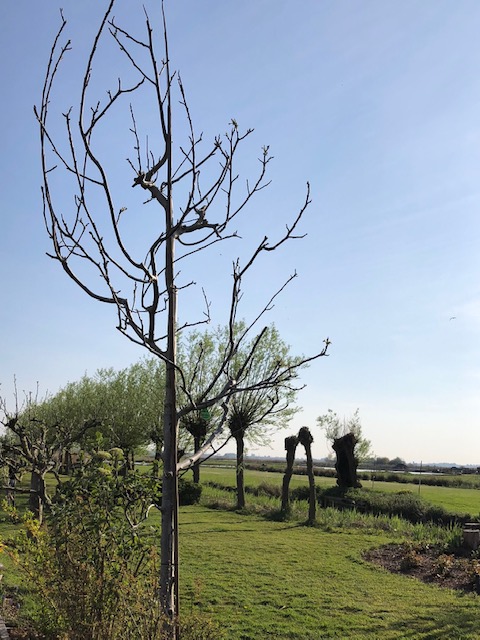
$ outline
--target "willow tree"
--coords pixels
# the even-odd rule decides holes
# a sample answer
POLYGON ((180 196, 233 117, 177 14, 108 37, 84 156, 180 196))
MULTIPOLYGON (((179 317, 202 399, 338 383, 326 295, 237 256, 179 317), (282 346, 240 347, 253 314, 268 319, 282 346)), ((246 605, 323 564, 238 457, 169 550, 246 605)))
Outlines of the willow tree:
MULTIPOLYGON (((91 376, 85 375, 77 381, 68 383, 52 396, 45 400, 39 408, 43 415, 47 414, 51 420, 59 424, 69 425, 73 428, 83 424, 87 420, 95 418, 98 424, 93 442, 97 445, 96 433, 100 434, 103 448, 119 447, 124 451, 128 467, 132 468, 135 450, 153 442, 161 448, 161 434, 159 428, 161 417, 164 390, 163 371, 158 362, 151 358, 141 360, 123 369, 99 369, 91 376)), ((89 441, 79 443, 88 449, 89 441)), ((91 434, 87 434, 87 438, 91 439, 91 434)))
POLYGON ((290 511, 290 496, 289 489, 290 483, 293 473, 295 459, 295 455, 299 440, 297 435, 293 435, 285 438, 286 462, 286 468, 282 484, 282 492, 281 513, 286 517, 290 511))
POLYGON ((327 413, 317 418, 317 425, 324 429, 327 439, 330 443, 336 455, 335 467, 337 474, 337 483, 341 488, 360 487, 357 475, 357 468, 360 461, 368 457, 371 449, 371 442, 364 437, 358 408, 348 420, 341 420, 336 413, 329 409, 327 413))
MULTIPOLYGON (((290 356, 289 347, 282 339, 276 327, 272 325, 266 328, 261 339, 251 357, 246 364, 245 354, 238 354, 231 360, 232 373, 237 381, 239 393, 232 399, 228 425, 232 436, 236 443, 236 471, 237 509, 245 508, 244 462, 245 440, 265 443, 271 431, 286 427, 289 421, 298 410, 293 404, 301 387, 294 385, 300 367, 305 366, 301 358, 290 356), (277 384, 273 388, 268 384, 261 386, 256 385, 259 379, 267 380, 275 379, 277 384)), ((251 351, 251 346, 247 344, 247 351, 251 351)))
MULTIPOLYGON (((75 107, 68 104, 59 80, 72 45, 65 39, 66 23, 64 16, 50 53, 41 100, 35 111, 40 129, 44 217, 53 252, 49 254, 89 297, 116 309, 118 331, 165 363, 165 394, 163 406, 163 481, 161 524, 161 566, 159 582, 160 605, 171 622, 167 636, 175 639, 178 605, 178 473, 202 457, 202 449, 185 461, 177 461, 178 421, 191 412, 221 406, 214 430, 202 448, 210 447, 226 423, 232 398, 242 390, 232 375, 231 361, 249 339, 244 366, 248 365, 264 335, 262 319, 278 295, 295 276, 295 272, 273 287, 271 297, 259 306, 241 334, 234 331, 244 281, 262 256, 279 250, 289 241, 299 237, 297 229, 310 200, 308 184, 304 201, 280 235, 270 240, 272 229, 253 242, 251 252, 234 259, 226 313, 229 334, 224 356, 200 400, 191 394, 177 359, 177 336, 193 326, 210 320, 210 300, 200 283, 194 287, 208 261, 206 255, 222 243, 240 240, 234 225, 254 196, 267 185, 266 174, 271 157, 267 146, 262 149, 257 173, 240 185, 236 168, 239 151, 253 130, 242 131, 233 118, 225 135, 215 137, 208 146, 195 131, 180 77, 171 67, 163 4, 159 42, 146 9, 143 35, 123 27, 112 14, 117 0, 110 0, 85 59, 85 70, 79 79, 79 99, 75 107), (190 318, 178 321, 179 294, 190 294, 190 318), (123 150, 120 142, 122 130, 131 141, 131 156, 125 163, 120 162, 123 150), (179 387, 188 401, 180 407, 175 394, 179 387), (161 58, 157 54, 158 44, 163 50, 161 58)), ((280 382, 306 361, 326 354, 327 340, 318 353, 293 366, 281 366, 266 379, 249 385, 274 391, 280 382)), ((257 211, 246 231, 257 232, 261 220, 257 211)))
POLYGON ((316 512, 316 496, 315 481, 311 448, 313 441, 313 437, 308 427, 303 426, 299 431, 298 436, 298 441, 305 448, 307 472, 309 481, 309 507, 307 523, 311 525, 315 524, 316 512))

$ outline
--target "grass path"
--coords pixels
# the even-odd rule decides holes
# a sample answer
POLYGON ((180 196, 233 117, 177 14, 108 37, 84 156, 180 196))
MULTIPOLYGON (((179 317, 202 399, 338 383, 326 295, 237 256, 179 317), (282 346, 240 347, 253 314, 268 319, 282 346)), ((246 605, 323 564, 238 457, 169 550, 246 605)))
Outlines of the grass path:
POLYGON ((480 610, 478 597, 460 594, 418 582, 406 576, 393 575, 362 560, 362 551, 389 541, 386 536, 349 531, 329 533, 321 530, 295 525, 262 520, 254 516, 242 516, 232 512, 213 511, 201 506, 182 508, 181 521, 181 577, 184 609, 195 603, 225 626, 228 640, 257 640, 261 638, 300 640, 359 639, 428 639, 447 640, 479 638, 480 610))

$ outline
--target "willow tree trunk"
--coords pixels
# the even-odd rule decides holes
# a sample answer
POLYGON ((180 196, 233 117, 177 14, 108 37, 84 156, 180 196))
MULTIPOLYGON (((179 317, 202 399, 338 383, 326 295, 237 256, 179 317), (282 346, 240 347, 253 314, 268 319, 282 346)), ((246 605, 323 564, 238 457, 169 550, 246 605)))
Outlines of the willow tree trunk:
POLYGON ((286 438, 285 438, 286 460, 287 465, 282 484, 282 501, 281 510, 283 514, 287 514, 290 510, 290 502, 289 487, 293 471, 296 450, 298 443, 298 436, 291 436, 286 438))
POLYGON ((244 469, 244 436, 242 430, 238 430, 234 435, 236 443, 236 479, 237 501, 237 509, 243 509, 245 505, 244 469))
POLYGON ((337 474, 337 484, 341 489, 354 488, 360 488, 362 484, 358 481, 357 472, 358 461, 355 455, 355 447, 357 443, 357 439, 354 434, 350 432, 341 437, 334 440, 333 444, 333 448, 336 454, 336 462, 335 467, 337 474))
POLYGON ((316 498, 315 481, 313 467, 313 461, 311 451, 311 446, 313 439, 309 429, 306 427, 302 427, 299 432, 298 437, 300 443, 304 446, 306 455, 307 470, 309 482, 309 503, 308 524, 314 524, 316 517, 316 498))

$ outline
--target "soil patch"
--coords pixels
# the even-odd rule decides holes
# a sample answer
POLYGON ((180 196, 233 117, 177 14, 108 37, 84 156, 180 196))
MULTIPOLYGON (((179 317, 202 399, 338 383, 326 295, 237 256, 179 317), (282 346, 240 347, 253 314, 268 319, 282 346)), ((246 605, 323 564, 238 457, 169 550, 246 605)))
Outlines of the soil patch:
POLYGON ((364 559, 381 566, 392 572, 411 576, 426 583, 433 584, 441 587, 460 590, 464 592, 473 592, 480 593, 480 560, 471 558, 470 552, 461 549, 453 553, 446 553, 437 547, 432 546, 418 547, 406 544, 390 544, 370 550, 364 554, 364 559))

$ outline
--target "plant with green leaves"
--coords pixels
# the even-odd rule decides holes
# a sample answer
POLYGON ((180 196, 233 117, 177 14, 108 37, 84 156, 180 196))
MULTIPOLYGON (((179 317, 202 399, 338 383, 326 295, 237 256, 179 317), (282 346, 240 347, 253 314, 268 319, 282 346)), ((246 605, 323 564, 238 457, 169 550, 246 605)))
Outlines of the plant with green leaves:
POLYGON ((31 474, 30 491, 30 509, 41 523, 43 516, 44 508, 50 506, 51 500, 47 490, 46 475, 51 472, 58 476, 64 453, 81 440, 87 432, 93 430, 98 424, 95 419, 88 419, 78 423, 57 422, 52 415, 45 411, 43 406, 46 401, 40 402, 35 394, 27 394, 20 405, 16 396, 14 411, 10 411, 5 401, 0 398, 0 411, 4 414, 0 422, 6 428, 6 434, 0 441, 0 463, 14 469, 28 469, 31 474))
POLYGON ((144 359, 121 370, 107 369, 98 369, 93 376, 85 375, 78 381, 66 385, 42 404, 39 409, 52 420, 59 424, 81 425, 87 419, 94 418, 97 422, 96 434, 88 434, 79 444, 86 449, 120 447, 125 453, 127 466, 133 469, 133 460, 135 451, 153 441, 157 445, 157 449, 161 451, 161 420, 164 389, 164 371, 154 359, 144 359), (100 442, 97 434, 101 434, 100 442))
POLYGON ((357 487, 361 486, 357 474, 357 469, 359 461, 369 455, 371 444, 363 435, 358 408, 349 420, 341 420, 336 413, 329 409, 326 414, 317 418, 317 423, 321 428, 325 430, 326 435, 336 455, 336 460, 335 467, 337 475, 337 483, 341 488, 357 487))
POLYGON ((27 516, 24 534, 14 544, 16 561, 27 575, 42 604, 38 613, 37 625, 46 632, 65 633, 70 640, 111 640, 118 638, 154 638, 159 630, 158 607, 154 606, 158 557, 154 540, 155 531, 148 526, 147 517, 151 509, 161 502, 158 481, 146 475, 130 473, 124 478, 119 472, 122 462, 122 454, 120 450, 100 453, 70 480, 58 485, 46 527, 40 528, 27 516))
POLYGON ((318 426, 324 430, 327 440, 332 444, 337 439, 349 433, 353 434, 356 440, 355 449, 355 456, 359 461, 363 460, 369 456, 371 451, 371 442, 364 436, 359 413, 358 407, 349 419, 340 418, 337 413, 330 409, 328 409, 327 413, 318 417, 316 421, 318 426))

